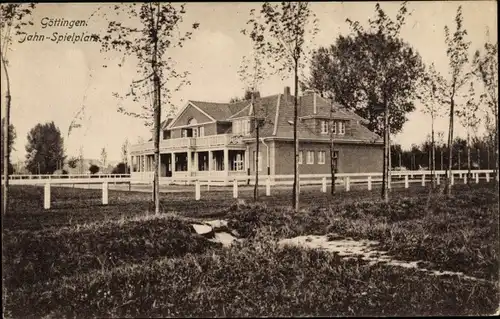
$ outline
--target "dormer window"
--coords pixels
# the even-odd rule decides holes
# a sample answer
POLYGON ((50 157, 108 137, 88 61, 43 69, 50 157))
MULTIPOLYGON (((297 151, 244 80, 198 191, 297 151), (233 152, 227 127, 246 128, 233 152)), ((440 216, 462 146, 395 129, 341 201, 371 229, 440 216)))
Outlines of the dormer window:
POLYGON ((204 127, 197 127, 197 122, 195 118, 192 118, 188 120, 187 125, 189 127, 181 129, 181 136, 184 137, 193 137, 195 138, 204 135, 204 131, 201 129, 204 127))
POLYGON ((339 121, 338 124, 338 134, 341 135, 345 135, 345 122, 343 121, 339 121))
POLYGON ((233 122, 232 131, 233 129, 233 134, 242 135, 246 135, 250 134, 250 120, 248 119, 243 119, 241 120, 234 120, 233 122))
POLYGON ((320 120, 321 135, 322 134, 328 134, 328 122, 325 120, 320 120))

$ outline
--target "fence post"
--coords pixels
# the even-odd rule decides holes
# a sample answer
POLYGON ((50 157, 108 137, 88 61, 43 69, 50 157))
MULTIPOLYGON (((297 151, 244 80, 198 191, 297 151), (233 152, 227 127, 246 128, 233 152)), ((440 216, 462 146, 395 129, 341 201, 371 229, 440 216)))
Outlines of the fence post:
POLYGON ((467 174, 464 174, 463 176, 463 180, 464 184, 467 184, 467 174))
POLYGON ((477 172, 475 175, 475 181, 477 185, 479 182, 479 175, 477 172))
POLYGON ((47 182, 44 187, 44 209, 50 209, 51 203, 51 193, 50 184, 51 183, 47 182))
POLYGON ((368 190, 371 191, 372 189, 372 177, 370 176, 368 176, 368 190))
POLYGON ((409 188, 409 180, 408 175, 405 175, 405 188, 409 188))
POLYGON ((267 177, 266 182, 266 196, 270 196, 271 195, 270 192, 270 177, 267 177))
POLYGON ((210 183, 211 183, 210 179, 208 179, 207 184, 207 191, 210 191, 210 183))
POLYGON ((440 185, 440 174, 438 174, 436 175, 437 185, 440 185))
POLYGON ((325 193, 327 192, 327 188, 326 177, 323 177, 322 180, 322 192, 325 193))
POLYGON ((489 184, 490 180, 490 173, 488 172, 484 173, 486 174, 486 182, 488 182, 489 184))
POLYGON ((345 180, 345 189, 346 191, 350 191, 350 178, 348 175, 345 180))
POLYGON ((425 174, 422 174, 422 181, 421 182, 422 186, 425 186, 425 174))
POLYGON ((200 200, 201 196, 200 191, 200 185, 199 180, 196 180, 195 183, 195 200, 200 200))
POLYGON ((233 198, 238 198, 238 183, 237 179, 234 179, 233 184, 233 198))
POLYGON ((450 181, 451 181, 450 185, 454 185, 454 175, 452 171, 450 174, 450 181))
POLYGON ((106 181, 107 182, 103 182, 102 189, 102 203, 103 205, 107 205, 108 203, 108 182, 106 181))
POLYGON ((392 174, 389 172, 387 178, 388 176, 387 181, 387 188, 390 189, 391 189, 392 174))

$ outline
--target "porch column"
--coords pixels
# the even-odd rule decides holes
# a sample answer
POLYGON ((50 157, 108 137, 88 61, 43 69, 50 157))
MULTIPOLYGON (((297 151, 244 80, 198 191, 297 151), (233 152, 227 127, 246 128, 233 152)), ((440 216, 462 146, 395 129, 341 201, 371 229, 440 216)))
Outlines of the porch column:
POLYGON ((226 148, 224 148, 224 176, 228 176, 229 166, 229 160, 228 151, 230 151, 226 148))
POLYGON ((194 159, 193 163, 194 167, 193 166, 193 171, 198 171, 198 166, 199 154, 198 152, 194 152, 194 159))
POLYGON ((188 176, 190 176, 190 172, 192 171, 192 160, 191 156, 192 154, 191 150, 188 149, 187 152, 187 168, 188 176))
POLYGON ((208 165, 209 175, 212 170, 213 172, 213 151, 209 150, 208 153, 208 165))
POLYGON ((173 152, 171 154, 171 160, 172 176, 176 170, 176 154, 177 153, 173 152))
POLYGON ((250 167, 249 156, 250 156, 249 153, 248 146, 247 149, 245 151, 244 156, 244 160, 245 166, 244 169, 246 173, 250 167))

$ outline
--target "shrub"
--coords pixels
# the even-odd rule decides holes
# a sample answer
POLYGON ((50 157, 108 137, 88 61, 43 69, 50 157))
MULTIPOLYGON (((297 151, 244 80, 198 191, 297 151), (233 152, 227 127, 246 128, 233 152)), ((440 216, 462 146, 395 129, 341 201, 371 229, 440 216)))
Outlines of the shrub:
POLYGON ((114 167, 111 173, 114 174, 126 174, 127 172, 127 167, 125 163, 121 162, 117 164, 116 167, 114 167))
POLYGON ((99 167, 97 165, 93 164, 89 167, 89 170, 91 174, 95 174, 99 172, 99 167))

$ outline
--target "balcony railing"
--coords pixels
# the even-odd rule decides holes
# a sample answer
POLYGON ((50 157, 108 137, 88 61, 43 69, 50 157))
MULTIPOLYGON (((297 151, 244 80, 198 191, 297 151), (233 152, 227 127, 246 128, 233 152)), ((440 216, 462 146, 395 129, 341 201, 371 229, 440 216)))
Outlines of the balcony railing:
MULTIPOLYGON (((219 134, 217 135, 213 135, 193 138, 191 137, 171 139, 161 140, 160 143, 160 152, 165 151, 180 150, 190 148, 201 148, 222 147, 230 145, 243 145, 242 140, 232 134, 219 134)), ((154 152, 154 145, 152 141, 130 146, 132 155, 135 153, 154 152)))

